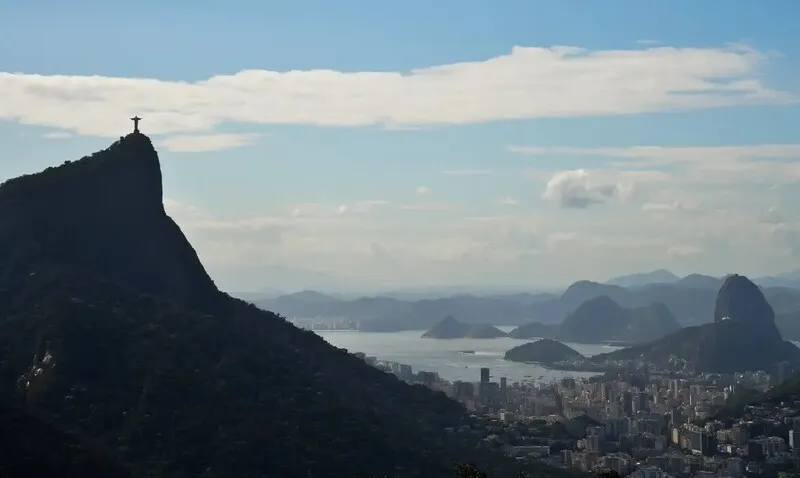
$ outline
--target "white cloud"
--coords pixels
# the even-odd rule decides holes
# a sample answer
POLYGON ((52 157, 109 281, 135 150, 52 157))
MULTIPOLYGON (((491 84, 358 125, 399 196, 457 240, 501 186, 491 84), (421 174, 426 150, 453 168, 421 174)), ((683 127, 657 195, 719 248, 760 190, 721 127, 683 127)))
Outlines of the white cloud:
POLYGON ((510 196, 505 196, 500 202, 501 205, 511 206, 515 206, 518 205, 518 200, 510 196))
POLYGON ((588 172, 582 169, 568 171, 563 171, 555 174, 547 183, 543 198, 549 201, 554 202, 565 208, 586 208, 593 204, 605 202, 618 194, 618 186, 614 184, 591 182, 588 172))
POLYGON ((629 147, 593 148, 518 146, 508 147, 510 151, 520 154, 534 156, 560 156, 565 155, 582 157, 585 163, 590 164, 602 163, 612 169, 657 168, 671 167, 682 176, 681 181, 708 184, 731 184, 735 183, 776 185, 774 183, 791 184, 800 182, 800 144, 763 144, 757 145, 706 146, 700 147, 634 146, 629 147), (618 158, 622 160, 608 164, 597 158, 618 158))
POLYGON ((350 206, 351 210, 355 212, 364 213, 370 212, 380 207, 390 205, 389 201, 381 200, 365 200, 354 203, 350 206))
POLYGON ((704 251, 700 248, 695 246, 687 245, 676 245, 671 247, 667 250, 667 254, 671 256, 685 257, 688 256, 695 256, 700 254, 704 251))
POLYGON ((612 115, 744 105, 794 102, 794 97, 764 85, 761 68, 768 56, 748 46, 732 45, 718 48, 682 48, 660 47, 626 50, 589 50, 570 46, 536 47, 515 47, 507 54, 481 61, 465 62, 392 72, 344 72, 329 70, 283 71, 247 70, 194 82, 96 76, 47 75, 0 72, 0 88, 4 100, 0 104, 0 119, 69 130, 82 134, 115 137, 132 128, 127 117, 137 114, 143 117, 142 130, 150 135, 206 132, 225 122, 351 126, 383 124, 397 127, 443 124, 462 124, 511 119, 612 115))
POLYGON ((442 173, 446 175, 459 176, 476 176, 491 175, 493 172, 487 169, 461 169, 457 170, 447 170, 442 173))
MULTIPOLYGON (((793 203, 779 201, 755 208, 701 209, 689 214, 643 214, 623 208, 608 208, 602 215, 566 214, 541 209, 535 216, 509 208, 504 215, 486 216, 471 210, 454 210, 441 214, 355 214, 367 204, 375 210, 444 210, 444 204, 391 205, 379 200, 356 201, 345 204, 306 204, 283 206, 247 214, 215 216, 183 202, 165 198, 165 207, 188 235, 203 261, 211 268, 281 265, 312 270, 337 270, 337 274, 370 286, 394 286, 465 283, 488 284, 559 284, 663 267, 677 268, 676 272, 724 273, 734 271, 756 275, 779 272, 800 256, 800 217, 794 213, 793 203), (344 215, 336 212, 347 206, 344 215)), ((679 210, 678 204, 660 200, 649 204, 663 204, 679 210)))
POLYGON ((293 218, 307 219, 312 218, 320 219, 329 218, 333 216, 341 216, 347 214, 364 214, 372 212, 379 208, 391 204, 387 201, 383 200, 364 200, 346 204, 335 205, 320 203, 308 203, 296 205, 289 208, 289 215, 293 218))
POLYGON ((402 206, 401 209, 407 211, 447 211, 452 209, 452 206, 448 204, 438 203, 426 203, 422 204, 411 204, 402 206))
POLYGON ((655 165, 668 165, 676 163, 698 163, 716 165, 734 163, 744 160, 765 159, 791 159, 800 158, 800 144, 762 144, 758 145, 698 146, 681 147, 655 146, 608 147, 588 148, 564 147, 510 146, 508 150, 520 154, 538 156, 557 156, 564 155, 592 157, 597 156, 646 160, 646 164, 655 165))
POLYGON ((416 195, 419 196, 425 196, 429 194, 430 192, 430 188, 426 186, 418 186, 415 191, 416 195))
POLYGON ((181 218, 185 219, 192 218, 196 218, 201 216, 200 210, 196 206, 173 199, 165 197, 162 201, 167 214, 176 219, 181 218))
POLYGON ((696 210, 698 206, 688 205, 680 201, 674 201, 670 203, 651 203, 653 202, 644 203, 641 207, 642 211, 660 213, 668 212, 691 211, 696 210))
POLYGON ((73 137, 73 134, 67 132, 61 131, 55 131, 53 132, 49 132, 42 135, 43 138, 48 139, 67 139, 73 137))
POLYGON ((604 203, 615 199, 624 201, 630 199, 636 191, 637 183, 647 183, 668 180, 669 176, 664 173, 656 171, 624 171, 620 172, 577 169, 575 170, 561 171, 554 173, 547 183, 542 197, 546 200, 555 203, 564 208, 584 209, 594 204, 604 203))
POLYGON ((769 224, 776 224, 774 225, 785 223, 788 221, 789 216, 778 206, 773 205, 767 208, 767 211, 759 216, 759 221, 769 224))
POLYGON ((158 145, 162 146, 173 152, 199 152, 216 151, 246 146, 254 143, 260 135, 256 134, 202 134, 200 135, 180 135, 168 137, 157 141, 158 145))
POLYGON ((576 236, 576 232, 556 232, 548 235, 546 242, 549 248, 557 247, 560 244, 567 242, 575 241, 576 236))

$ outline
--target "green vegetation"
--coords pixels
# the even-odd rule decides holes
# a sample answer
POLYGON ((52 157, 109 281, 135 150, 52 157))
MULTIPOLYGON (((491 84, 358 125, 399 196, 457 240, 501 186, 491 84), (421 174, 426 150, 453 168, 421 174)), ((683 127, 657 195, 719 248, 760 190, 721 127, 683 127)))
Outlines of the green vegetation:
POLYGON ((560 327, 559 338, 568 342, 596 343, 600 341, 618 341, 638 343, 647 342, 658 339, 676 331, 680 330, 681 326, 665 305, 657 303, 642 307, 630 308, 624 308, 607 296, 600 296, 586 301, 564 319, 560 327))
POLYGON ((729 397, 724 406, 714 413, 713 418, 725 421, 728 421, 742 417, 746 412, 747 407, 754 406, 776 406, 781 404, 792 405, 800 401, 800 373, 793 375, 788 379, 767 391, 763 392, 753 389, 743 389, 736 392, 729 397))
MULTIPOLYGON (((474 427, 461 405, 430 389, 407 384, 330 345, 313 332, 299 330, 276 315, 217 291, 179 228, 163 213, 158 157, 144 135, 130 135, 108 149, 83 160, 0 186, 0 401, 24 416, 37 416, 52 426, 54 439, 66 447, 79 436, 114 454, 138 477, 247 477, 338 476, 452 477, 454 463, 469 461, 492 476, 515 476, 523 467, 497 451, 477 447, 485 432, 474 427)), ((528 465, 538 476, 561 475, 561 471, 528 465)), ((64 459, 82 467, 78 454, 63 453, 64 459)), ((4 434, 20 429, 6 426, 4 434)), ((87 463, 85 476, 93 476, 87 463)))
POLYGON ((63 432, 40 419, 14 408, 0 407, 0 476, 5 477, 50 478, 55 476, 67 478, 125 478, 130 476, 129 471, 121 463, 112 452, 89 444, 75 436, 63 432))
POLYGON ((444 426, 464 423, 461 406, 420 386, 409 386, 342 351, 332 348, 311 332, 299 331, 281 319, 229 298, 216 315, 187 311, 172 303, 136 294, 111 284, 80 275, 36 269, 31 277, 7 292, 17 299, 0 324, 0 350, 4 359, 0 369, 1 390, 17 390, 5 398, 47 417, 67 431, 91 437, 113 447, 142 473, 185 473, 195 476, 222 467, 237 476, 260 476, 256 470, 270 470, 283 476, 296 476, 310 471, 316 476, 353 476, 367 469, 401 475, 441 476, 472 447, 470 437, 449 436, 444 426), (33 366, 40 369, 26 391, 20 384, 20 377, 33 366))

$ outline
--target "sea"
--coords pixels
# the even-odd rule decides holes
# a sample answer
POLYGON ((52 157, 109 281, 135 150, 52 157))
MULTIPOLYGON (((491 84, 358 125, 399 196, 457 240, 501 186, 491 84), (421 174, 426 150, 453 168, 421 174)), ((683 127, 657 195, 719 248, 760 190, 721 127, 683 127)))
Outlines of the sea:
MULTIPOLYGON (((443 380, 476 382, 480 380, 480 368, 488 366, 493 381, 498 381, 502 377, 506 377, 509 383, 528 381, 550 381, 566 377, 592 377, 594 373, 551 370, 535 364, 517 363, 504 360, 503 356, 508 349, 536 339, 518 339, 507 337, 491 339, 438 339, 422 338, 424 330, 393 332, 363 332, 355 330, 315 330, 315 332, 332 345, 346 349, 352 353, 360 352, 378 359, 410 365, 414 372, 423 371, 437 372, 443 380)), ((621 348, 602 344, 580 344, 564 342, 569 346, 585 356, 590 356, 615 350, 621 348)), ((502 325, 499 329, 507 332, 515 327, 502 325)))

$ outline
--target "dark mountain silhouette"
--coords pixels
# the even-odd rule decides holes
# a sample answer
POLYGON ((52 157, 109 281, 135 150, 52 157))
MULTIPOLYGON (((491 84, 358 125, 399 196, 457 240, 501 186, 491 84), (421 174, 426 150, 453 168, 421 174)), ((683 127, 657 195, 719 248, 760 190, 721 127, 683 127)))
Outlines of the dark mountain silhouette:
POLYGON ((446 427, 465 422, 462 406, 424 387, 408 385, 324 341, 314 333, 299 330, 280 317, 219 292, 178 227, 163 211, 159 159, 148 137, 133 133, 90 157, 36 174, 8 181, 0 187, 0 402, 32 412, 69 434, 77 434, 117 450, 138 476, 316 476, 356 476, 363 472, 401 476, 450 476, 453 462, 467 458, 479 465, 504 464, 489 453, 477 451, 471 437, 446 432, 446 427))
POLYGON ((129 135, 108 149, 73 163, 68 162, 57 168, 50 168, 38 174, 19 177, 5 182, 0 189, 0 249, 3 253, 4 267, 25 266, 36 260, 46 259, 58 263, 69 263, 142 293, 151 294, 202 309, 217 296, 217 290, 201 264, 194 250, 173 220, 164 213, 160 164, 150 141, 145 135, 129 135))
POLYGON ((794 364, 800 362, 800 350, 794 345, 783 340, 776 326, 774 313, 761 290, 745 276, 731 275, 725 279, 718 293, 712 323, 694 327, 689 327, 650 343, 592 357, 592 361, 646 361, 662 367, 682 369, 700 372, 730 373, 748 370, 771 370, 777 363, 785 361, 794 364))
POLYGON ((641 343, 652 341, 679 330, 681 327, 664 304, 657 303, 647 306, 628 309, 622 307, 611 299, 605 296, 601 296, 596 298, 588 300, 582 304, 571 314, 565 318, 560 327, 559 338, 566 342, 593 343, 611 341, 641 343))
POLYGON ((615 285, 630 288, 640 287, 652 284, 670 284, 678 282, 680 278, 671 272, 664 269, 660 269, 651 272, 630 274, 616 277, 606 281, 606 284, 615 285))
POLYGON ((505 360, 520 362, 534 362, 538 363, 549 364, 570 359, 579 358, 583 356, 578 352, 566 345, 557 341, 549 339, 542 339, 537 341, 524 344, 515 347, 507 351, 504 356, 505 360))
POLYGON ((422 338, 447 339, 469 338, 482 339, 506 337, 506 333, 490 325, 474 324, 465 324, 458 321, 453 316, 448 316, 423 334, 422 338))
POLYGON ((49 478, 53 477, 76 478, 126 478, 131 476, 129 471, 112 452, 88 444, 77 436, 63 432, 42 420, 15 408, 0 407, 0 476, 7 478, 49 478))

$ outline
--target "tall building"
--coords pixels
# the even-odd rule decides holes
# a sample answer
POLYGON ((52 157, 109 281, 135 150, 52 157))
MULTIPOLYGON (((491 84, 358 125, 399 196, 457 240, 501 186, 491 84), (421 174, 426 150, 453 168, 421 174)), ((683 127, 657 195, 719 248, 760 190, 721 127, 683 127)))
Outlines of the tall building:
POLYGON ((480 381, 483 383, 488 383, 490 380, 490 369, 485 367, 484 367, 480 369, 480 381))
POLYGON ((780 384, 786 380, 793 372, 790 362, 784 361, 777 364, 776 365, 770 377, 770 381, 772 386, 776 386, 780 384))
POLYGON ((632 410, 633 415, 640 412, 649 410, 649 398, 647 392, 640 391, 635 393, 633 397, 632 410))
POLYGON ((670 412, 669 416, 670 420, 670 424, 674 427, 678 427, 679 425, 683 424, 684 420, 682 413, 680 408, 674 407, 670 412))
POLYGON ((423 371, 419 371, 419 375, 424 385, 430 388, 432 388, 436 380, 436 374, 433 372, 423 371))
POLYGON ((622 404, 625 416, 631 417, 633 413, 633 396, 632 392, 625 390, 622 395, 622 404))
POLYGON ((600 396, 601 400, 606 401, 610 400, 611 398, 611 384, 607 382, 601 382, 600 385, 600 396))
POLYGON ((587 452, 592 453, 600 453, 601 449, 601 437, 597 435, 588 435, 585 439, 585 448, 587 452))
POLYGON ((505 390, 507 387, 507 377, 503 376, 505 377, 501 377, 500 382, 500 386, 501 390, 505 390))

